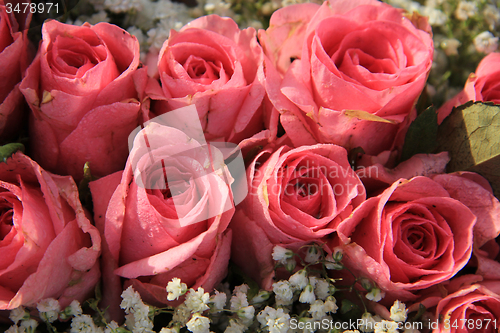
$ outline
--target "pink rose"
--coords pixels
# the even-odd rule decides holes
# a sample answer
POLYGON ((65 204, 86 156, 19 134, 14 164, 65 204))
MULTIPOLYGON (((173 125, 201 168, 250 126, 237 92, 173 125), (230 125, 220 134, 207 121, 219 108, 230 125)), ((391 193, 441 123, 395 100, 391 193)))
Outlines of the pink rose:
POLYGON ((166 284, 174 277, 179 278, 190 287, 196 288, 200 286, 209 291, 225 277, 230 256, 231 232, 227 227, 234 211, 229 187, 223 178, 223 169, 212 172, 208 153, 198 143, 179 130, 174 128, 151 123, 137 135, 125 170, 90 183, 94 206, 95 221, 105 240, 103 256, 104 305, 110 305, 111 314, 119 309, 122 287, 121 278, 125 279, 125 288, 131 285, 140 293, 144 301, 154 305, 165 305, 167 301, 166 284), (228 203, 232 204, 229 210, 219 209, 228 203), (140 141, 143 135, 147 137, 147 143, 140 141), (163 180, 166 175, 173 183, 163 180))
POLYGON ((337 228, 338 240, 333 240, 330 246, 337 246, 339 241, 344 251, 345 265, 355 272, 356 276, 365 276, 373 280, 382 290, 386 291, 388 302, 397 298, 402 301, 415 299, 414 292, 431 286, 451 278, 468 262, 472 252, 473 230, 477 218, 470 209, 456 199, 438 182, 426 177, 419 176, 408 180, 399 180, 376 197, 369 198, 358 207, 349 218, 342 221, 337 228))
POLYGON ((274 246, 279 245, 298 251, 301 246, 316 240, 318 241, 335 231, 338 224, 352 213, 353 209, 363 202, 365 198, 364 186, 350 167, 345 149, 331 144, 319 144, 312 146, 305 146, 294 149, 284 146, 274 151, 270 147, 261 151, 247 169, 247 179, 249 186, 249 193, 246 199, 239 205, 231 224, 233 235, 232 260, 247 274, 257 281, 263 288, 270 289, 274 275, 274 263, 271 256, 274 246))
POLYGON ((30 17, 16 17, 13 10, 18 2, 10 0, 7 6, 0 0, 0 63, 2 67, 0 74, 0 140, 10 139, 18 135, 25 111, 25 106, 24 99, 19 89, 19 84, 28 65, 30 60, 28 49, 29 43, 26 30, 29 25, 30 17))
POLYGON ((161 49, 158 62, 158 68, 162 91, 155 98, 165 99, 154 109, 159 114, 192 104, 196 105, 206 139, 212 141, 222 138, 226 141, 237 143, 263 129, 262 106, 265 90, 259 79, 263 77, 263 52, 257 41, 255 31, 252 27, 241 31, 232 19, 209 15, 192 21, 178 32, 171 30, 170 36, 161 49))
POLYGON ((493 333, 499 331, 500 325, 500 280, 482 280, 478 275, 465 275, 443 284, 439 290, 432 291, 424 297, 422 301, 411 306, 408 311, 418 310, 418 306, 421 304, 435 312, 435 317, 431 324, 432 333, 450 332, 449 333, 461 332, 459 333, 474 332, 493 333))
POLYGON ((500 78, 500 53, 491 53, 482 59, 477 68, 475 73, 470 74, 468 79, 466 82, 463 90, 453 98, 444 104, 438 111, 438 123, 441 124, 444 119, 449 115, 454 107, 462 105, 469 101, 490 101, 500 105, 500 86, 499 82, 500 78))
MULTIPOLYGON (((424 87, 431 66, 433 53, 433 42, 430 34, 415 27, 411 20, 402 15, 401 11, 381 2, 373 0, 348 1, 344 0, 332 0, 326 2, 312 15, 313 5, 290 6, 276 11, 271 18, 271 27, 266 31, 259 31, 259 37, 266 53, 281 72, 286 71, 282 80, 275 80, 273 73, 267 73, 267 89, 271 100, 280 114, 281 123, 295 146, 317 143, 334 143, 349 149, 361 146, 367 154, 376 155, 386 150, 397 148, 402 142, 405 130, 416 115, 412 107, 424 87), (290 57, 297 57, 287 69, 290 57)), ((265 70, 272 72, 268 65, 265 70)))
POLYGON ((53 175, 45 171, 28 157, 20 153, 16 153, 4 163, 0 164, 0 188, 1 205, 0 234, 1 238, 0 245, 2 256, 0 263, 0 310, 13 309, 19 306, 33 306, 43 298, 57 298, 63 308, 73 300, 85 301, 92 293, 100 277, 99 263, 100 247, 101 243, 99 232, 90 222, 79 200, 77 187, 71 177, 53 175))
POLYGON ((449 174, 444 174, 446 165, 449 160, 448 154, 445 152, 437 154, 417 154, 408 160, 401 163, 394 169, 388 169, 379 164, 373 165, 365 169, 358 169, 358 175, 363 182, 368 192, 378 193, 389 186, 398 179, 402 178, 409 179, 416 176, 425 176, 429 177, 446 189, 450 196, 467 206, 477 218, 474 230, 473 252, 477 261, 472 261, 470 265, 477 265, 478 269, 476 273, 490 279, 500 279, 500 262, 494 260, 500 250, 494 239, 500 235, 500 202, 494 195, 491 187, 487 180, 478 174, 471 172, 457 172, 449 174))
POLYGON ((83 176, 83 165, 88 161, 93 174, 100 177, 123 169, 128 154, 127 139, 130 132, 147 118, 142 92, 145 88, 147 78, 146 69, 139 69, 139 44, 136 38, 121 28, 107 23, 100 23, 96 25, 71 26, 51 20, 45 22, 42 28, 42 39, 37 57, 27 71, 26 77, 21 84, 21 90, 31 107, 30 134, 32 153, 34 157, 44 168, 59 174, 71 174, 78 182, 83 176))

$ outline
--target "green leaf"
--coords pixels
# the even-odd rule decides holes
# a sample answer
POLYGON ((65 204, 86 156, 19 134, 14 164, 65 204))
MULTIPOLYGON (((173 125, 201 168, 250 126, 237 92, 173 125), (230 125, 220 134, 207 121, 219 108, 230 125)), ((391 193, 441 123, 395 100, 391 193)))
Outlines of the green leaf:
POLYGON ((15 153, 15 152, 20 151, 24 153, 25 149, 23 144, 19 143, 10 143, 0 147, 0 160, 4 162, 15 153))
POLYGON ((492 103, 473 102, 469 102, 459 107, 454 109, 439 127, 438 139, 437 142, 438 151, 449 151, 451 159, 448 165, 447 172, 462 171, 471 171, 479 173, 491 183, 496 197, 500 197, 500 106, 492 103))
POLYGON ((406 160, 416 154, 425 153, 432 153, 436 146, 436 141, 438 128, 437 119, 437 115, 435 107, 431 106, 425 110, 413 121, 408 129, 405 139, 401 157, 401 162, 406 160))
POLYGON ((345 314, 349 312, 358 308, 358 306, 352 302, 346 299, 343 299, 341 302, 340 312, 343 314, 345 314))

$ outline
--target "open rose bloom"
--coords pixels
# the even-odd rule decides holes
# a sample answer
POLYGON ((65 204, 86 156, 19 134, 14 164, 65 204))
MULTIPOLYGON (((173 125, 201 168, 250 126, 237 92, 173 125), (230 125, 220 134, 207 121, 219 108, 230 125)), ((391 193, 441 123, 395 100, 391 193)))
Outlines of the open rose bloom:
POLYGON ((77 187, 71 178, 50 174, 22 153, 17 153, 5 163, 0 163, 0 195, 1 199, 0 236, 0 247, 2 255, 0 263, 0 309, 13 309, 19 306, 34 306, 42 300, 48 297, 58 299, 62 307, 68 306, 72 300, 84 301, 91 296, 100 278, 99 260, 101 245, 99 232, 91 223, 79 200, 77 187))
POLYGON ((422 27, 427 31, 419 30, 401 11, 381 2, 373 0, 343 1, 330 0, 321 6, 306 4, 282 8, 273 14, 269 29, 258 32, 265 52, 281 74, 282 80, 268 68, 266 87, 272 102, 280 114, 280 121, 295 146, 318 143, 334 143, 349 149, 360 147, 369 155, 376 155, 384 151, 400 148, 408 125, 416 116, 414 105, 424 86, 432 63, 433 45, 428 24, 422 27), (291 58, 296 60, 289 64, 291 58))
POLYGON ((170 36, 161 49, 158 61, 158 69, 162 92, 151 90, 153 98, 161 99, 154 110, 158 115, 185 106, 194 104, 198 111, 200 121, 207 140, 223 139, 225 141, 237 143, 262 130, 262 101, 265 94, 265 90, 257 74, 263 70, 263 52, 257 41, 255 31, 252 27, 241 31, 232 19, 209 15, 192 21, 178 32, 171 30, 170 36))
POLYGON ((150 304, 159 305, 167 304, 166 284, 175 276, 191 287, 202 287, 209 291, 226 276, 230 254, 231 232, 227 227, 234 212, 230 188, 226 180, 226 168, 214 168, 212 161, 217 160, 215 149, 207 149, 178 129, 151 122, 138 133, 125 170, 100 179, 90 184, 93 198, 96 223, 104 237, 105 247, 103 255, 104 301, 113 306, 111 311, 118 309, 122 287, 120 278, 125 278, 125 288, 131 285, 141 294, 143 300, 150 304))
POLYGON ((320 144, 312 146, 306 146, 294 149, 284 146, 274 150, 270 148, 260 152, 247 169, 247 179, 249 186, 249 195, 239 207, 229 227, 233 230, 232 260, 239 265, 244 272, 259 282, 262 288, 270 289, 274 275, 274 263, 271 256, 275 244, 298 251, 301 246, 321 239, 334 231, 338 224, 352 213, 353 209, 365 200, 365 192, 362 183, 349 166, 346 149, 332 144, 320 144))
POLYGON ((344 264, 359 275, 368 277, 387 293, 388 302, 398 299, 404 301, 416 299, 415 291, 427 288, 451 278, 465 266, 469 260, 472 252, 473 232, 477 218, 468 207, 456 199, 438 182, 426 177, 416 177, 409 180, 398 180, 379 195, 368 199, 357 208, 351 216, 341 222, 337 228, 338 239, 332 239, 332 246, 340 245, 344 251, 344 264))
POLYGON ((139 44, 136 38, 117 26, 106 23, 100 23, 93 26, 87 23, 82 26, 67 25, 54 20, 44 22, 42 29, 43 38, 37 56, 29 68, 20 88, 31 108, 30 137, 34 159, 47 169, 53 172, 72 175, 77 181, 82 180, 84 163, 88 162, 94 175, 103 176, 119 170, 124 167, 128 152, 127 147, 127 137, 136 126, 149 118, 144 102, 142 92, 145 88, 147 78, 146 69, 139 69, 139 44))

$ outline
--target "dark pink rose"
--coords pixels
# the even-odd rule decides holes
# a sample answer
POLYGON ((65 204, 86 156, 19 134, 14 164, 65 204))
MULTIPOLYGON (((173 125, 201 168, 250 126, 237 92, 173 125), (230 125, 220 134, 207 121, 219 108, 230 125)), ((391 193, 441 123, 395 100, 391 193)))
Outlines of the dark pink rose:
POLYGON ((12 137, 18 135, 25 111, 25 106, 24 99, 19 89, 19 84, 30 61, 29 50, 29 41, 27 37, 27 28, 31 17, 16 17, 14 11, 17 1, 10 1, 7 6, 0 0, 0 63, 2 67, 0 71, 0 140, 12 139, 12 137))
POLYGON ((155 108, 155 112, 162 113, 192 104, 196 105, 206 140, 222 139, 237 143, 263 129, 262 106, 265 90, 259 77, 263 78, 263 52, 257 41, 255 31, 252 27, 241 31, 232 19, 210 15, 192 21, 178 32, 171 30, 170 36, 161 49, 158 62, 158 68, 162 92, 164 100, 155 108))
POLYGON ((59 174, 70 174, 78 181, 83 177, 83 165, 88 161, 93 174, 101 176, 123 169, 128 154, 127 139, 130 132, 147 118, 147 104, 141 103, 145 100, 143 94, 147 80, 146 69, 139 69, 139 44, 136 38, 121 28, 107 23, 102 23, 92 26, 86 23, 82 26, 73 26, 51 20, 45 22, 42 28, 42 39, 37 57, 29 68, 20 88, 31 108, 30 133, 32 153, 35 159, 45 168, 59 174))
POLYGON ((500 203, 494 195, 491 187, 487 180, 478 174, 471 172, 457 172, 449 174, 444 174, 446 165, 449 160, 448 154, 445 152, 437 154, 419 154, 401 163, 395 169, 386 169, 380 163, 358 169, 357 174, 363 182, 368 193, 379 193, 400 178, 409 179, 416 176, 428 176, 445 188, 451 197, 459 201, 469 208, 477 218, 474 228, 474 239, 473 246, 474 259, 469 266, 476 265, 478 269, 476 273, 490 279, 500 279, 500 263, 495 258, 500 250, 494 239, 500 235, 500 203))
POLYGON ((345 148, 330 144, 320 144, 312 146, 305 146, 293 149, 283 145, 275 151, 268 147, 260 152, 247 169, 247 179, 249 186, 249 193, 246 199, 239 205, 231 224, 233 235, 232 260, 240 266, 243 271, 257 281, 263 288, 270 289, 273 282, 274 264, 271 255, 275 244, 297 251, 302 245, 320 240, 335 231, 338 224, 350 215, 354 209, 365 199, 365 192, 361 182, 350 167, 345 148))
MULTIPOLYGON (((476 217, 467 206, 455 199, 451 193, 438 182, 429 178, 420 176, 407 180, 398 180, 379 195, 368 199, 355 210, 350 217, 342 221, 337 228, 340 245, 344 250, 345 265, 355 272, 356 276, 364 276, 373 280, 387 295, 388 302, 397 298, 402 301, 412 300, 416 298, 415 291, 427 288, 451 278, 468 262, 472 252, 473 233, 476 217)), ((331 246, 338 246, 338 241, 334 239, 331 246)))
POLYGON ((166 284, 174 277, 179 278, 190 287, 196 288, 200 286, 209 291, 225 277, 230 256, 231 232, 227 227, 234 211, 230 189, 224 178, 223 168, 213 172, 208 153, 198 143, 177 129, 152 123, 148 125, 138 134, 124 171, 115 173, 90 183, 94 206, 95 222, 104 237, 103 253, 104 303, 111 306, 111 314, 119 309, 122 287, 121 278, 125 279, 125 288, 131 285, 140 293, 144 301, 156 305, 165 305, 167 301, 166 284), (171 183, 164 180, 165 175, 175 182, 183 184, 180 189, 174 189, 171 183), (148 144, 138 142, 140 135, 146 135, 148 144), (229 202, 231 206, 229 210, 219 209, 229 202))
POLYGON ((0 310, 13 309, 19 306, 33 306, 44 298, 57 298, 64 308, 73 300, 84 301, 91 295, 100 278, 99 261, 101 242, 99 232, 90 222, 79 200, 78 189, 71 177, 58 176, 48 173, 28 157, 18 152, 0 166, 0 245, 2 256, 0 262, 0 310))
POLYGON ((438 111, 438 123, 440 124, 451 112, 454 107, 462 105, 469 101, 490 101, 500 105, 500 53, 491 53, 482 59, 477 68, 475 73, 470 74, 468 79, 466 82, 463 90, 453 98, 444 104, 438 111))
POLYGON ((281 124, 296 146, 317 143, 334 143, 349 149, 361 146, 367 154, 374 155, 396 148, 402 143, 404 131, 416 115, 413 110, 414 103, 423 89, 431 66, 433 53, 433 42, 430 34, 415 27, 410 19, 406 18, 401 11, 381 2, 373 0, 348 1, 344 0, 332 0, 326 2, 311 16, 314 6, 297 5, 281 9, 272 14, 270 30, 259 32, 259 37, 268 56, 280 72, 286 71, 281 81, 266 75, 269 96, 280 115, 281 124), (291 57, 296 58, 287 69, 291 57))

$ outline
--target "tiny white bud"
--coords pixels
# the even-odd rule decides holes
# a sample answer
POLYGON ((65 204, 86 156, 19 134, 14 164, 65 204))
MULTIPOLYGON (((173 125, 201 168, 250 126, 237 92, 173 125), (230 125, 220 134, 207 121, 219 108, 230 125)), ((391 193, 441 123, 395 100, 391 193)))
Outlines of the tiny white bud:
POLYGON ((289 278, 289 281, 293 288, 300 290, 304 289, 307 285, 308 284, 307 271, 304 269, 298 271, 289 278))
POLYGON ((299 302, 303 303, 307 303, 311 304, 315 301, 316 297, 315 299, 314 289, 312 285, 308 284, 302 292, 299 298, 299 302))
POLYGON ((307 250, 306 255, 304 259, 307 263, 313 263, 318 262, 319 259, 321 255, 321 253, 317 246, 309 246, 307 250))
POLYGON ((366 298, 375 302, 379 302, 385 295, 385 292, 381 291, 380 289, 375 287, 376 288, 372 288, 370 292, 366 294, 366 298))
POLYGON ((293 258, 293 251, 290 250, 285 248, 278 245, 276 245, 273 249, 272 255, 273 259, 274 260, 279 262, 283 264, 285 264, 287 259, 289 259, 293 258))

